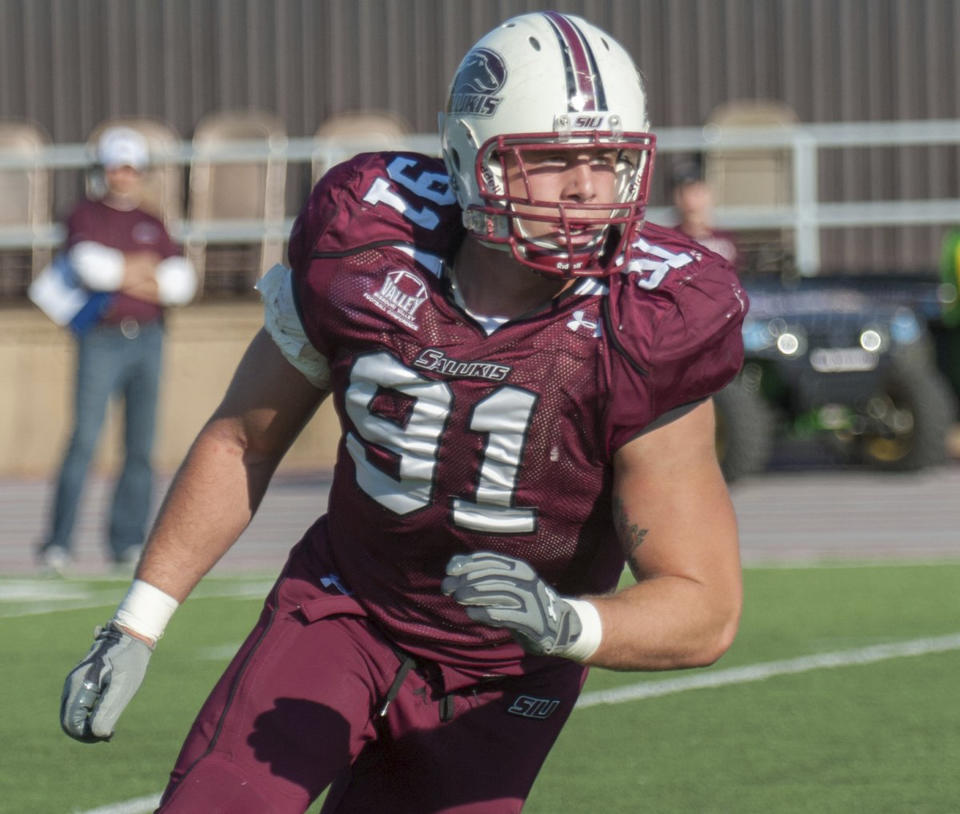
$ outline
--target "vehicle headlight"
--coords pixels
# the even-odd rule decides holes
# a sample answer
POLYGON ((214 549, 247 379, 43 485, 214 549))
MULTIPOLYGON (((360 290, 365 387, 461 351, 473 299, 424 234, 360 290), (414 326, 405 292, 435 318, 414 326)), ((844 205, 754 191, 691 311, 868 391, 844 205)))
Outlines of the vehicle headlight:
POLYGON ((800 325, 791 325, 781 318, 774 318, 768 325, 768 330, 775 339, 775 346, 782 355, 789 357, 796 357, 801 355, 807 350, 807 340, 806 333, 800 325))
POLYGON ((787 356, 795 356, 801 351, 802 345, 802 341, 800 336, 789 330, 782 333, 777 337, 776 346, 781 353, 787 356))
POLYGON ((879 352, 883 344, 883 336, 879 331, 873 328, 867 328, 861 332, 859 339, 859 343, 862 348, 867 351, 873 353, 879 352))

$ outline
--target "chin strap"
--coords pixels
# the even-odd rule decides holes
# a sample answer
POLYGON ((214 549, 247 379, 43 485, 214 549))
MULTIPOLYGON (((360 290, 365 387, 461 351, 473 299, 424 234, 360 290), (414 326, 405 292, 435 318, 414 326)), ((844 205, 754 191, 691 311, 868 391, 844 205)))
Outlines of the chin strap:
POLYGON ((462 221, 464 228, 480 240, 485 246, 504 251, 510 251, 509 245, 505 242, 509 236, 509 218, 505 215, 493 215, 472 209, 464 209, 462 213, 462 221), (483 240, 492 237, 498 240, 483 240))

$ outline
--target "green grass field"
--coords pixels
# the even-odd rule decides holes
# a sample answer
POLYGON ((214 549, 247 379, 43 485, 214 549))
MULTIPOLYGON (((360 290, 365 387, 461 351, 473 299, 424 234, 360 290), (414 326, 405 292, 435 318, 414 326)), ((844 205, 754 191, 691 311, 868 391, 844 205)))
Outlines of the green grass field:
MULTIPOLYGON (((738 641, 720 663, 706 670, 652 674, 592 672, 584 698, 553 751, 525 810, 537 814, 564 812, 714 812, 718 814, 896 812, 943 814, 960 810, 960 564, 747 570, 745 612, 738 641), (600 704, 597 693, 620 687, 642 697, 600 704), (680 682, 710 677, 719 686, 692 688, 680 682), (903 655, 906 647, 879 648, 912 641, 915 654, 903 655), (829 667, 809 657, 835 653, 829 667), (769 665, 766 679, 756 665, 769 665)), ((269 579, 208 579, 176 615, 152 663, 147 679, 110 744, 81 745, 60 732, 57 712, 63 677, 85 650, 94 625, 105 620, 126 587, 122 582, 0 580, 0 634, 3 644, 3 738, 0 742, 0 812, 13 814, 132 813, 149 810, 141 800, 159 792, 196 709, 254 619, 269 579)))

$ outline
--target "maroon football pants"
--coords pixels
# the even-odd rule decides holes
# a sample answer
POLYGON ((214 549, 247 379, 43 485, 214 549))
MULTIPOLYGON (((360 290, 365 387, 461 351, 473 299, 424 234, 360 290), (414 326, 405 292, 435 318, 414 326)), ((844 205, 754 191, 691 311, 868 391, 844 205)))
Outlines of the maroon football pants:
POLYGON ((365 812, 489 814, 519 811, 582 686, 586 669, 572 662, 557 660, 556 665, 525 676, 495 679, 446 693, 439 671, 398 651, 369 621, 353 598, 337 593, 327 593, 297 572, 296 552, 268 598, 259 621, 202 708, 186 740, 159 809, 164 814, 300 814, 329 785, 324 813, 365 812))

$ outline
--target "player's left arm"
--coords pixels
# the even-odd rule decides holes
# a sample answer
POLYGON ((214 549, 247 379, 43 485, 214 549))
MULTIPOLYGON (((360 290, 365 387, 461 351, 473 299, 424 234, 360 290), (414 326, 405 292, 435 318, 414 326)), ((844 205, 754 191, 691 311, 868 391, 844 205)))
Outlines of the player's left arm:
POLYGON ((748 302, 730 267, 717 259, 679 280, 672 277, 643 293, 632 287, 619 290, 617 320, 624 345, 620 355, 639 364, 621 364, 610 389, 609 442, 613 450, 613 508, 616 533, 638 583, 617 593, 600 597, 561 596, 523 560, 490 551, 455 555, 448 564, 442 590, 463 606, 471 620, 507 629, 529 653, 559 656, 612 669, 655 670, 710 665, 731 645, 738 625, 742 599, 737 527, 732 504, 716 458, 714 406, 707 396, 723 387, 742 365, 741 321, 748 302))
POLYGON ((627 443, 615 454, 613 511, 617 533, 637 583, 610 596, 589 598, 601 618, 602 634, 599 646, 586 662, 615 669, 653 670, 703 666, 716 661, 730 646, 737 630, 742 602, 738 531, 734 510, 715 453, 715 424, 713 404, 708 400, 683 416, 627 443))
POLYGON ((623 670, 659 670, 708 665, 720 657, 733 641, 742 604, 737 529, 734 513, 714 451, 714 418, 712 401, 706 401, 678 418, 627 443, 614 456, 614 508, 617 533, 638 583, 615 594, 597 597, 560 596, 526 561, 487 550, 455 555, 448 563, 441 590, 463 606, 471 619, 495 627, 506 628, 529 653, 564 657, 588 664, 623 670))

